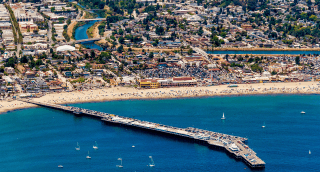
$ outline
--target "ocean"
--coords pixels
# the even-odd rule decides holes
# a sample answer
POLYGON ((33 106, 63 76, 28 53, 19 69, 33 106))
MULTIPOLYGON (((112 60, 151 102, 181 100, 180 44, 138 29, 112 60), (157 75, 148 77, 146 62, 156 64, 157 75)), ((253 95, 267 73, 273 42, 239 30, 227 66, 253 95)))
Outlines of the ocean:
MULTIPOLYGON (((0 114, 0 171, 9 172, 27 171, 38 172, 48 172, 61 170, 78 172, 87 171, 161 171, 172 172, 181 171, 185 172, 222 171, 256 171, 251 169, 244 163, 229 156, 224 152, 211 149, 201 145, 132 129, 108 125, 99 120, 86 117, 76 117, 71 114, 46 108, 32 108, 0 114), (152 156, 156 166, 151 168, 147 165, 151 162, 148 156, 152 156), (123 158, 123 168, 116 168, 120 163, 119 158, 123 158), (81 148, 79 152, 74 149, 78 142, 81 148), (96 140, 99 147, 98 151, 93 149, 96 140), (85 159, 89 152, 91 159, 85 159), (58 168, 58 165, 64 165, 63 169, 58 168)), ((264 171, 275 172, 273 171, 290 172, 306 171, 311 172, 319 171, 320 163, 320 118, 319 114, 320 108, 320 100, 318 95, 253 95, 248 96, 233 96, 154 100, 131 100, 76 104, 74 106, 86 108, 168 125, 179 127, 194 127, 248 138, 248 144, 266 164, 264 171), (222 122, 221 117, 224 112, 226 120, 222 122), (304 115, 299 112, 306 111, 304 115), (264 122, 266 127, 262 128, 264 122), (309 156, 309 149, 312 153, 309 156)))
MULTIPOLYGON (((285 51, 267 50, 230 50, 226 51, 220 50, 214 51, 207 51, 208 54, 228 54, 232 56, 232 55, 237 54, 245 54, 249 55, 254 54, 270 54, 270 55, 274 54, 291 55, 309 54, 315 54, 319 55, 320 53, 320 51, 315 51, 317 50, 312 51, 308 51, 302 50, 297 49, 296 51, 285 51)), ((210 48, 208 49, 210 50, 210 48)))

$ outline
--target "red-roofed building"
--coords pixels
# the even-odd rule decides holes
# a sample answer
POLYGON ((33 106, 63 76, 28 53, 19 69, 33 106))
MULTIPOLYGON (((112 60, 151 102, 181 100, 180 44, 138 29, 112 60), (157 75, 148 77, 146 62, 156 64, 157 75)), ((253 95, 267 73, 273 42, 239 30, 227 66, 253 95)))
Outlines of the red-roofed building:
POLYGON ((189 87, 196 86, 197 84, 197 80, 195 78, 189 77, 175 77, 171 79, 158 80, 158 83, 159 81, 161 87, 189 87))
POLYGON ((171 79, 174 81, 184 81, 193 80, 193 78, 191 77, 175 77, 171 79))

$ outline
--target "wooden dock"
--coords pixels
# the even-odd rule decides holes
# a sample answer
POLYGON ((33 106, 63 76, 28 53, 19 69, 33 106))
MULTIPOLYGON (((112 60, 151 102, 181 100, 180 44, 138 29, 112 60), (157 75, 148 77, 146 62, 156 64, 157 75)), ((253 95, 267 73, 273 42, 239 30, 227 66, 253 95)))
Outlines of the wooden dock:
POLYGON ((143 121, 135 119, 97 111, 75 107, 69 106, 65 106, 54 104, 43 103, 30 100, 27 100, 23 102, 35 104, 41 106, 64 111, 67 112, 72 113, 78 116, 86 116, 98 118, 103 121, 109 124, 124 126, 128 127, 141 129, 149 132, 153 132, 177 138, 180 138, 194 142, 213 148, 223 150, 237 159, 240 159, 247 164, 250 168, 265 168, 265 162, 258 157, 255 152, 246 145, 247 138, 240 137, 221 133, 189 127, 187 128, 179 128, 146 121, 143 121))

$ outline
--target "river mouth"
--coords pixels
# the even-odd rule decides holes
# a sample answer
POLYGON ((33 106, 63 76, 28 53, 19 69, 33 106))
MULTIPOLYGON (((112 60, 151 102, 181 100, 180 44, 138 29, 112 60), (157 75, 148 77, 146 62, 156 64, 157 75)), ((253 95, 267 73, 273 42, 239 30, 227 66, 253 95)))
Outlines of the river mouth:
MULTIPOLYGON (((75 32, 75 39, 77 40, 88 39, 87 31, 88 29, 89 28, 97 22, 98 21, 89 21, 91 22, 86 22, 86 24, 77 28, 75 32)), ((93 42, 89 42, 91 43, 82 43, 82 45, 89 49, 97 49, 101 51, 102 49, 101 47, 93 42)))

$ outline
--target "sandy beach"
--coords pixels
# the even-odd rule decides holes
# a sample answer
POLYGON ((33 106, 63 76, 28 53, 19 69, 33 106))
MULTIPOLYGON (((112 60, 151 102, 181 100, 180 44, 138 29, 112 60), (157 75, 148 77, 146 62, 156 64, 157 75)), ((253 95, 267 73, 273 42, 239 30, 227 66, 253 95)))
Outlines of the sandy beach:
MULTIPOLYGON (((47 102, 50 103, 63 104, 87 102, 109 101, 116 100, 139 99, 154 99, 177 98, 191 97, 212 96, 244 95, 259 94, 320 94, 320 89, 318 86, 319 82, 292 82, 288 83, 270 83, 248 84, 238 84, 238 87, 228 87, 228 85, 224 85, 204 87, 182 87, 170 88, 148 89, 138 89, 126 87, 118 87, 101 89, 84 91, 79 91, 55 93, 47 94, 39 98, 34 98, 35 101, 47 102)), ((37 107, 34 105, 17 100, 12 101, 0 101, 0 113, 2 113, 18 109, 37 107)))
MULTIPOLYGON (((231 47, 225 48, 220 47, 216 47, 215 46, 214 51, 319 51, 320 49, 320 48, 284 48, 286 49, 282 48, 260 48, 256 47, 248 48, 238 48, 234 47, 230 48, 231 47)), ((209 51, 212 51, 212 48, 208 48, 209 51)), ((208 49, 204 48, 202 49, 205 51, 208 49)))

